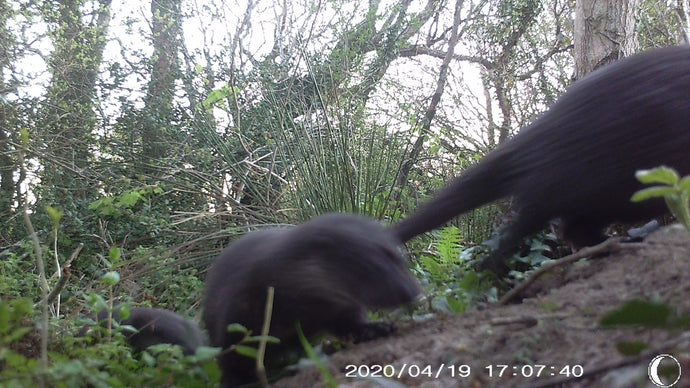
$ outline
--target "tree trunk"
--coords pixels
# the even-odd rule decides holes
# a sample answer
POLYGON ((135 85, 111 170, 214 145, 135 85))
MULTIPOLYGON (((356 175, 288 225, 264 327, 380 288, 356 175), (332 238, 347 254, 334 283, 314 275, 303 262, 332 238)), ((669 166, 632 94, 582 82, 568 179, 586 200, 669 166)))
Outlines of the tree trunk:
MULTIPOLYGON (((436 114, 437 107, 440 102, 447 81, 448 69, 451 61, 453 57, 455 48, 458 42, 458 30, 461 19, 461 10, 462 0, 456 0, 453 24, 448 44, 448 50, 439 70, 439 74, 435 90, 421 124, 421 132, 414 145, 409 156, 402 165, 400 174, 398 175, 395 186, 400 188, 404 187, 412 167, 422 150, 425 140, 430 132, 431 124, 436 114)), ((400 191, 393 192, 393 200, 397 200, 399 196, 400 191)))
MULTIPOLYGON (((11 131, 9 127, 8 119, 11 115, 12 103, 0 97, 0 219, 8 220, 12 220, 13 209, 12 205, 14 196, 14 187, 15 183, 13 177, 17 169, 14 159, 12 156, 13 148, 9 143, 11 131)), ((15 46, 12 37, 7 30, 6 22, 10 16, 10 5, 4 0, 0 0, 0 96, 4 96, 6 92, 5 80, 3 76, 3 72, 10 63, 11 59, 9 58, 10 52, 9 48, 15 46)), ((0 236, 0 245, 3 245, 3 236, 0 236)), ((5 229, 10 228, 6 224, 5 229)))
POLYGON ((154 49, 150 81, 148 87, 142 119, 142 159, 148 163, 161 158, 166 155, 166 144, 164 136, 165 129, 172 122, 172 106, 175 88, 175 81, 179 78, 178 43, 181 32, 181 0, 157 0, 151 2, 152 20, 152 35, 154 49))
POLYGON ((638 4, 638 0, 610 0, 606 1, 588 0, 576 0, 576 10, 574 38, 575 79, 581 78, 586 74, 602 66, 635 53, 638 47, 638 43, 635 32, 635 18, 638 4))
POLYGON ((92 162, 92 152, 95 142, 94 131, 98 121, 95 111, 95 89, 110 20, 110 0, 99 0, 94 7, 84 7, 84 1, 48 2, 49 6, 42 8, 44 21, 55 28, 48 32, 53 41, 54 50, 47 64, 52 78, 41 114, 45 132, 40 134, 46 147, 41 152, 41 163, 44 168, 39 189, 44 192, 39 197, 52 206, 65 209, 66 213, 78 217, 77 203, 89 200, 96 191, 92 183, 85 174, 92 162))
POLYGON ((679 36, 678 43, 683 44, 690 44, 690 0, 677 0, 676 12, 678 16, 678 34, 679 36))

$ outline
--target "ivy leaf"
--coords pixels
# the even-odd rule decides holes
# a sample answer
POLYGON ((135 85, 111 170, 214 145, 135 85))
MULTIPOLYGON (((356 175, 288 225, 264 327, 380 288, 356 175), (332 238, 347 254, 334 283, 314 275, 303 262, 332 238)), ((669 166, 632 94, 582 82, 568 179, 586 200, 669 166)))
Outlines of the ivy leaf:
POLYGON ((140 201, 144 201, 145 197, 137 191, 130 191, 130 192, 122 194, 117 203, 117 206, 120 207, 130 208, 136 205, 140 201))

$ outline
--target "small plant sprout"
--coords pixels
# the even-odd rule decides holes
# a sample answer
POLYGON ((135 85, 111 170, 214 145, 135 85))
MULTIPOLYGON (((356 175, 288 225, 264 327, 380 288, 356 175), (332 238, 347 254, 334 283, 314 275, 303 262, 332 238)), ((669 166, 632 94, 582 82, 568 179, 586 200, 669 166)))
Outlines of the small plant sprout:
POLYGON ((645 184, 661 184, 647 188, 638 191, 631 197, 631 201, 638 202, 652 198, 663 197, 670 211, 685 228, 690 232, 690 210, 689 206, 690 192, 690 176, 680 177, 678 173, 673 168, 662 166, 653 169, 645 170, 640 170, 636 172, 636 178, 641 182, 645 184))

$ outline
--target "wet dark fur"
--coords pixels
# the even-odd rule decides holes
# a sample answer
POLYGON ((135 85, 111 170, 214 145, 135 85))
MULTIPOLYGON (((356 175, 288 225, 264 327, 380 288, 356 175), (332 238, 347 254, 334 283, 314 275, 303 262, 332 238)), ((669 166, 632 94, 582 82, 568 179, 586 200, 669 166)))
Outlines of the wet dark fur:
MULTIPOLYGON (((212 345, 226 349, 238 342, 242 336, 227 333, 226 327, 232 323, 239 323, 250 329, 255 336, 261 333, 268 286, 273 286, 275 290, 270 335, 281 338, 281 346, 268 345, 266 359, 276 358, 287 348, 297 345, 295 322, 299 321, 306 337, 325 331, 340 336, 351 335, 360 338, 372 337, 390 332, 390 326, 367 322, 366 311, 371 308, 396 306, 411 301, 419 292, 418 283, 408 270, 398 247, 399 243, 388 230, 376 222, 363 217, 343 214, 326 214, 295 227, 251 232, 236 241, 223 251, 208 272, 203 317, 212 345)), ((218 359, 223 375, 223 386, 230 387, 256 381, 254 360, 229 352, 218 359)))
POLYGON ((634 178, 635 171, 665 165, 673 167, 683 175, 690 174, 690 46, 658 49, 617 61, 594 72, 573 84, 564 95, 539 118, 452 181, 417 211, 394 227, 394 232, 403 241, 438 227, 456 216, 500 198, 513 196, 518 206, 518 216, 501 234, 498 247, 483 263, 484 268, 502 272, 505 259, 515 252, 523 238, 540 230, 552 219, 561 218, 564 237, 579 247, 592 245, 603 240, 602 228, 614 222, 628 223, 648 220, 667 211, 663 199, 658 199, 635 203, 630 202, 631 195, 643 186, 634 178))
MULTIPOLYGON (((196 323, 173 312, 165 309, 134 307, 129 309, 131 315, 126 319, 119 321, 120 310, 116 308, 113 312, 113 319, 123 325, 130 325, 139 331, 132 333, 124 332, 128 343, 137 351, 141 351, 153 345, 160 344, 168 344, 179 345, 185 355, 194 354, 196 348, 205 344, 202 332, 196 323)), ((97 314, 97 320, 104 328, 107 323, 107 311, 103 310, 97 314)))

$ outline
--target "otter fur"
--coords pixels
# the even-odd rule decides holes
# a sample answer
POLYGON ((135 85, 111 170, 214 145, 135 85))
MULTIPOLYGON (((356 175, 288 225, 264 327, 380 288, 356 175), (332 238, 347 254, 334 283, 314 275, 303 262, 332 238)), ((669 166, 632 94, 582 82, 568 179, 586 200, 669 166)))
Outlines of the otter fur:
MULTIPOLYGON (((196 348, 205 344, 203 333, 196 323, 177 314, 170 310, 154 308, 134 307, 129 309, 129 315, 126 319, 120 320, 120 308, 115 308, 112 315, 113 320, 121 325, 133 326, 137 331, 132 333, 123 331, 127 342, 137 351, 141 351, 153 345, 160 344, 169 344, 181 346, 184 355, 194 354, 196 348)), ((103 326, 107 325, 108 313, 105 309, 97 313, 97 321, 103 326)))
POLYGON ((614 222, 628 223, 645 221, 668 212, 663 198, 634 203, 630 201, 632 194, 644 186, 635 179, 635 171, 664 165, 674 168, 682 175, 690 174, 690 46, 679 46, 656 49, 620 60, 597 70, 575 82, 544 114, 449 183, 416 211, 393 227, 394 233, 404 242, 420 234, 436 228, 458 215, 498 199, 512 196, 517 204, 517 217, 500 234, 497 248, 484 261, 482 267, 500 272, 505 271, 505 259, 515 253, 522 239, 544 228, 551 219, 561 218, 563 237, 578 247, 596 244, 604 239, 603 228, 614 222))
MULTIPOLYGON (((228 333, 227 328, 230 323, 241 323, 255 335, 261 335, 268 288, 274 286, 274 300, 269 334, 280 339, 280 345, 269 344, 266 351, 267 364, 279 358, 288 348, 299 347, 295 327, 297 321, 307 337, 323 332, 360 339, 369 339, 391 332, 391 325, 366 321, 366 313, 369 308, 392 307, 412 301, 421 289, 409 270, 398 246, 400 242, 388 230, 373 220, 361 216, 333 213, 320 216, 295 227, 253 231, 235 241, 220 254, 207 274, 203 318, 212 346, 229 349, 243 338, 242 334, 228 333)), ((219 358, 223 387, 233 387, 256 381, 255 360, 227 350, 219 358)))

